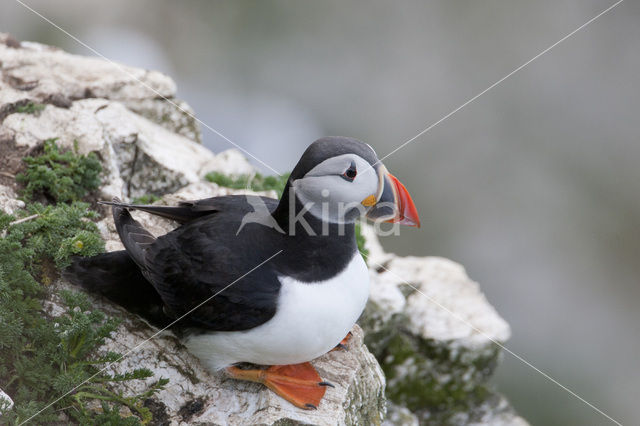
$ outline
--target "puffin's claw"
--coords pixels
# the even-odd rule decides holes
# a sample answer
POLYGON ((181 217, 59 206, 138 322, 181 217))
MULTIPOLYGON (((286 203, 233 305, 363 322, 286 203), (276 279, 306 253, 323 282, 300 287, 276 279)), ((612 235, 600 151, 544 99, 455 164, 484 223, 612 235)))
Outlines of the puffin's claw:
POLYGON ((336 345, 331 351, 332 352, 336 350, 340 350, 347 351, 349 350, 347 345, 353 335, 351 331, 350 331, 341 342, 336 345))

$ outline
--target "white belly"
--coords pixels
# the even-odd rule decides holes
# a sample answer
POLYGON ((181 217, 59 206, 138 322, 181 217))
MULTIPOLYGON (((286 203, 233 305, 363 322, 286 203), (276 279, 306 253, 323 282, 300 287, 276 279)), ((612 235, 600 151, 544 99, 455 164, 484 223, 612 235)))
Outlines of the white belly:
POLYGON ((309 361, 327 352, 337 345, 351 329, 364 309, 369 293, 369 274, 365 262, 357 251, 352 260, 340 274, 328 280, 314 283, 302 283, 287 277, 280 278, 282 285, 278 301, 278 307, 275 316, 265 323, 248 331, 234 332, 217 332, 188 337, 184 342, 188 349, 202 360, 207 367, 213 370, 219 369, 238 362, 247 362, 266 365, 296 364, 309 361))

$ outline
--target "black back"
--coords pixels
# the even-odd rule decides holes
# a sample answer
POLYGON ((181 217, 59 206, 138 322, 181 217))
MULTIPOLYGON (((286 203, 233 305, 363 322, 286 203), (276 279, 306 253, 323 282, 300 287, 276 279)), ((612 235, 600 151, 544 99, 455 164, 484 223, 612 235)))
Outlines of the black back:
MULTIPOLYGON (((340 272, 352 258, 356 249, 353 225, 346 227, 344 236, 339 236, 336 228, 330 236, 309 236, 298 224, 296 235, 282 234, 275 229, 254 223, 245 224, 240 233, 236 235, 244 215, 253 211, 245 196, 227 196, 212 199, 216 212, 190 222, 159 238, 145 250, 145 261, 142 272, 155 288, 172 316, 179 317, 207 299, 212 299, 189 315, 190 320, 209 330, 224 331, 246 330, 264 323, 275 314, 280 287, 278 277, 289 276, 312 285, 329 278, 340 272), (252 269, 274 255, 273 259, 249 274, 252 269)), ((262 197, 263 202, 274 212, 278 200, 262 197)), ((311 217, 306 219, 315 230, 320 231, 321 222, 311 217)))

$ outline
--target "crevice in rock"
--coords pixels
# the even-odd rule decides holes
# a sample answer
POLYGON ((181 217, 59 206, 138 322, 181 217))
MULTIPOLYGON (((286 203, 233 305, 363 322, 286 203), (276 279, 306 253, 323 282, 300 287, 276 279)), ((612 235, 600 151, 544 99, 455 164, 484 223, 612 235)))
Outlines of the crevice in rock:
POLYGON ((45 99, 43 103, 53 105, 57 107, 66 109, 70 108, 72 104, 72 100, 60 93, 50 95, 45 99))
POLYGON ((131 191, 131 187, 133 178, 136 168, 136 164, 138 160, 139 151, 139 147, 137 145, 137 135, 135 135, 135 140, 133 141, 134 147, 134 153, 132 162, 131 167, 131 174, 128 178, 126 183, 127 187, 127 196, 130 197, 131 191))
POLYGON ((186 403, 178 410, 178 414, 182 419, 183 421, 188 422, 191 418, 200 413, 204 410, 206 401, 202 398, 197 398, 186 403))
POLYGON ((3 81, 13 88, 17 90, 24 91, 29 91, 34 89, 39 84, 39 80, 26 81, 19 77, 13 76, 14 75, 3 74, 3 81))
POLYGON ((23 99, 12 103, 8 103, 0 106, 0 123, 3 122, 6 117, 16 112, 18 108, 23 107, 34 101, 27 99, 23 99))
POLYGON ((17 191, 19 186, 15 180, 15 176, 24 170, 25 164, 21 159, 33 151, 27 147, 16 146, 15 139, 11 138, 12 139, 0 139, 0 169, 3 173, 0 174, 0 184, 10 187, 17 191))
POLYGON ((155 399, 149 398, 144 401, 144 406, 150 410, 152 414, 153 418, 153 424, 159 426, 167 426, 171 424, 170 418, 167 412, 167 408, 165 404, 155 399))

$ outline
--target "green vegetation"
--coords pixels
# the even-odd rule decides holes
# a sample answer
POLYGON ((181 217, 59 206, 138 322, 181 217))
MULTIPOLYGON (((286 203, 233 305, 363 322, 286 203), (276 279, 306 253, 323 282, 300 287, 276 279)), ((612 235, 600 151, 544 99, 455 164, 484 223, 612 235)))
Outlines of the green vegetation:
POLYGON ((49 205, 31 202, 14 217, 0 212, 0 385, 14 399, 15 407, 2 413, 2 423, 21 423, 42 410, 32 421, 38 424, 59 422, 61 413, 66 414, 70 421, 86 424, 130 425, 151 422, 152 414, 143 402, 167 383, 166 379, 159 379, 143 393, 136 395, 124 395, 113 390, 113 385, 123 382, 150 378, 152 374, 148 369, 136 369, 120 376, 100 371, 107 364, 119 360, 121 355, 114 353, 99 354, 95 351, 113 334, 119 322, 94 309, 85 294, 65 290, 57 292, 51 285, 59 275, 60 269, 69 264, 71 255, 90 256, 104 251, 104 244, 93 221, 98 214, 88 210, 89 204, 78 201, 66 204, 69 198, 78 199, 97 187, 100 164, 94 163, 90 156, 79 156, 73 153, 61 154, 53 141, 47 141, 43 157, 27 158, 28 169, 21 179, 27 189, 24 194, 27 200, 38 190, 48 191, 49 205), (46 310, 45 299, 57 300, 64 311, 52 317, 46 310), (62 187, 51 181, 69 176, 72 183, 62 187), (47 407, 50 402, 64 395, 62 399, 47 407), (100 413, 95 410, 97 403, 103 407, 100 413))
POLYGON ((35 114, 41 111, 45 108, 45 104, 36 103, 32 102, 28 102, 27 104, 21 105, 17 107, 16 106, 15 112, 20 113, 35 114))
POLYGON ((132 200, 132 204, 151 204, 161 199, 162 198, 154 194, 146 194, 139 197, 137 197, 132 200))
POLYGON ((51 139, 44 142, 44 154, 34 157, 25 157, 24 160, 27 165, 26 173, 17 175, 16 180, 25 185, 22 195, 28 199, 40 194, 44 195, 49 201, 66 202, 79 200, 89 191, 97 189, 100 183, 99 175, 101 171, 101 165, 95 154, 79 155, 74 151, 61 152, 56 143, 56 139, 51 139))
POLYGON ((224 187, 235 189, 249 189, 255 191, 261 191, 274 190, 278 193, 278 197, 281 196, 290 174, 286 173, 280 176, 264 176, 259 173, 252 175, 246 175, 230 176, 217 172, 210 172, 204 177, 209 181, 224 187))
POLYGON ((365 245, 366 241, 365 237, 362 235, 361 230, 361 225, 358 221, 355 226, 355 230, 356 240, 358 248, 359 251, 363 254, 365 262, 368 264, 368 260, 369 252, 365 245))

